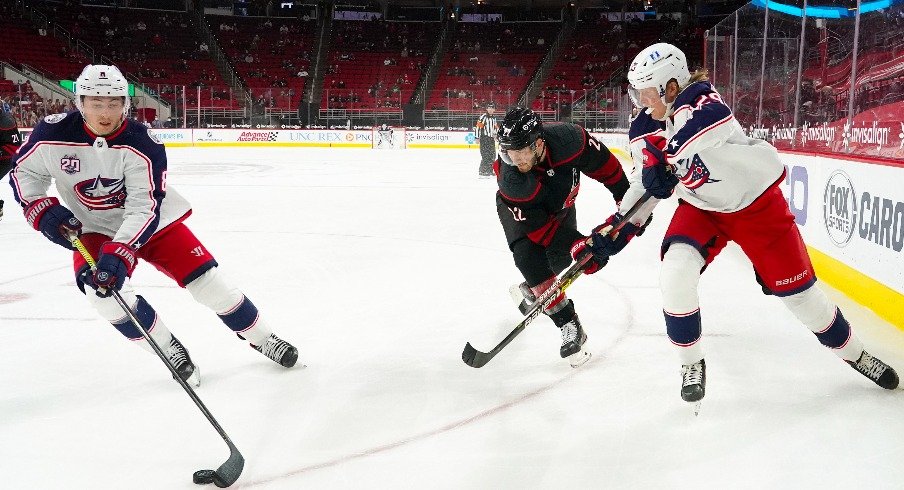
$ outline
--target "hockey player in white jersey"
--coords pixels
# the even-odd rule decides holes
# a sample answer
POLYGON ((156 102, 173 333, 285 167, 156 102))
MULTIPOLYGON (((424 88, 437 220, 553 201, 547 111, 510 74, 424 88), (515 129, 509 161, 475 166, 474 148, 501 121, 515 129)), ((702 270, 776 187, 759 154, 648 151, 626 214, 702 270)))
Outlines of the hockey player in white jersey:
MULTIPOLYGON (((654 198, 667 199, 674 193, 679 199, 678 207, 666 232, 661 250, 662 263, 660 281, 667 334, 678 351, 683 366, 681 396, 687 402, 698 402, 705 394, 706 367, 701 342, 701 319, 698 291, 699 276, 730 240, 738 244, 751 261, 764 292, 779 297, 792 313, 815 334, 818 340, 863 375, 885 389, 895 389, 899 378, 893 369, 867 352, 838 307, 815 285, 816 279, 807 250, 780 188, 785 172, 776 149, 765 141, 747 137, 702 70, 691 75, 683 52, 671 44, 657 43, 641 51, 628 68, 629 92, 636 105, 643 109, 630 126, 629 137, 635 168, 642 169, 642 185, 654 198)), ((637 199, 638 193, 628 193, 619 206, 627 210, 637 199)))
POLYGON ((392 127, 391 127, 384 123, 377 130, 377 149, 394 148, 394 133, 392 127))
POLYGON ((22 206, 28 223, 54 243, 72 250, 68 235, 76 233, 98 264, 93 273, 79 252, 73 253, 76 283, 98 312, 128 339, 151 351, 151 347, 110 294, 117 289, 183 379, 197 385, 200 375, 183 345, 173 336, 148 302, 134 292, 128 281, 139 259, 144 259, 189 291, 195 300, 213 310, 226 326, 258 351, 283 366, 292 367, 298 359, 297 348, 273 334, 253 303, 219 273, 215 259, 183 222, 193 211, 186 199, 166 183, 167 157, 164 146, 141 124, 127 118, 130 103, 127 80, 115 66, 88 65, 76 80, 75 101, 78 111, 47 116, 35 128, 28 141, 16 155, 10 179, 16 201, 22 206), (47 194, 50 184, 54 183, 62 201, 47 194))

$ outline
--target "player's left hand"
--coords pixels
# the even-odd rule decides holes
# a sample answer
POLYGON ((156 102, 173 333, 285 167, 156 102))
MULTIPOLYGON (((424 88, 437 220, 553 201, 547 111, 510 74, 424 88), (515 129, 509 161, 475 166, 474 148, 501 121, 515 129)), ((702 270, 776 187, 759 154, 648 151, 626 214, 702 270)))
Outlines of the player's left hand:
POLYGON ((642 226, 629 222, 625 223, 614 235, 610 235, 610 231, 623 221, 623 216, 619 213, 615 213, 607 219, 604 223, 597 227, 591 235, 591 242, 589 249, 594 256, 607 259, 623 250, 629 241, 636 236, 641 235, 652 218, 652 214, 642 226))
POLYGON ((667 161, 665 150, 667 140, 660 136, 648 136, 644 138, 645 147, 642 151, 644 165, 642 171, 642 182, 646 190, 655 198, 662 199, 670 197, 679 181, 667 161))
POLYGON ((586 237, 582 237, 574 242, 570 250, 571 255, 574 260, 577 261, 581 260, 587 253, 592 254, 592 256, 584 266, 583 271, 584 274, 592 274, 598 271, 606 265, 608 261, 608 257, 599 257, 590 250, 588 250, 588 243, 589 239, 586 237))
POLYGON ((81 276, 82 283, 94 289, 98 297, 109 297, 113 291, 119 291, 123 286, 125 279, 131 275, 137 262, 135 250, 125 244, 117 242, 106 242, 102 245, 94 272, 87 270, 81 276))

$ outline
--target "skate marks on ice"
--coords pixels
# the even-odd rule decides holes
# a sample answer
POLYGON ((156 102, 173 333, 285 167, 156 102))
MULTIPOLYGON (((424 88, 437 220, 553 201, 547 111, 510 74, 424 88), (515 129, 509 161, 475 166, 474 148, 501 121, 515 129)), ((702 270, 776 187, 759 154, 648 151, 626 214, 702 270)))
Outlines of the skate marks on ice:
POLYGON ((27 293, 0 293, 0 305, 4 305, 21 301, 28 299, 31 295, 27 293))
POLYGON ((176 165, 170 167, 170 171, 168 175, 180 177, 208 177, 212 175, 217 175, 228 174, 234 176, 240 176, 243 174, 268 174, 277 170, 275 166, 260 163, 218 162, 196 162, 189 165, 176 165))
MULTIPOLYGON (((632 306, 623 292, 610 286, 601 291, 600 285, 603 281, 597 280, 596 284, 590 285, 596 295, 605 296, 608 302, 617 302, 624 306, 623 315, 618 322, 607 324, 596 315, 589 311, 587 316, 596 322, 598 335, 588 332, 588 348, 594 355, 579 367, 571 367, 554 352, 558 339, 558 332, 543 350, 556 354, 546 356, 529 346, 519 347, 515 341, 506 352, 512 359, 505 365, 506 359, 499 359, 495 365, 499 371, 510 369, 518 370, 525 369, 522 363, 529 363, 528 369, 563 371, 563 375, 529 391, 501 403, 436 427, 388 442, 348 452, 325 461, 292 469, 280 474, 256 478, 250 475, 248 481, 239 482, 239 488, 263 487, 278 483, 288 484, 294 477, 300 477, 315 471, 339 466, 353 461, 398 449, 464 428, 521 407, 563 386, 585 372, 599 374, 600 369, 605 366, 606 354, 627 338, 634 320, 632 306), (605 342, 598 340, 603 336, 601 330, 614 327, 622 329, 612 338, 607 338, 605 342), (594 337, 599 341, 594 346, 594 337)), ((476 374, 467 377, 466 383, 479 391, 484 389, 478 385, 482 379, 493 385, 498 381, 485 374, 487 370, 473 371, 459 363, 455 366, 458 370, 465 369, 476 374)), ((527 329, 541 329, 556 330, 552 322, 545 317, 527 329)), ((503 334, 511 327, 511 321, 499 320, 495 324, 496 335, 503 334)), ((580 296, 587 297, 586 291, 580 296)))
POLYGON ((581 371, 588 371, 593 364, 599 363, 598 358, 588 362, 580 369, 573 369, 557 380, 512 400, 482 411, 474 415, 451 422, 431 430, 406 437, 380 445, 367 448, 340 456, 333 459, 288 471, 280 475, 255 479, 244 483, 240 482, 239 488, 250 488, 293 478, 317 470, 338 466, 354 460, 371 456, 422 441, 484 420, 530 401, 568 382, 581 371))

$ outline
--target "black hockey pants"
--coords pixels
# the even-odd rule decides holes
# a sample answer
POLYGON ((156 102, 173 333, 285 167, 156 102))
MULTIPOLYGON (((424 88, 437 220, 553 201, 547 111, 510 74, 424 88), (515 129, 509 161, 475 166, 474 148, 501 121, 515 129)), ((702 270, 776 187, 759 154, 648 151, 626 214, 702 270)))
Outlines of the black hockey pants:
POLYGON ((481 157, 481 162, 479 168, 479 175, 492 175, 492 166, 496 156, 495 142, 493 137, 484 135, 482 135, 479 140, 481 157))

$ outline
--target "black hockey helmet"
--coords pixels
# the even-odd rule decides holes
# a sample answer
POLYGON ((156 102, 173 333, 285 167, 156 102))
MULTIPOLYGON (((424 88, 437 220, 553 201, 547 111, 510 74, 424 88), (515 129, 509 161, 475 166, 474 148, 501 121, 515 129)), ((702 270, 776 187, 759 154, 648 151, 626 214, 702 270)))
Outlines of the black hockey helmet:
POLYGON ((530 109, 523 107, 517 106, 508 110, 499 126, 497 134, 497 140, 502 150, 518 150, 526 147, 534 143, 542 134, 542 123, 538 115, 530 109))

